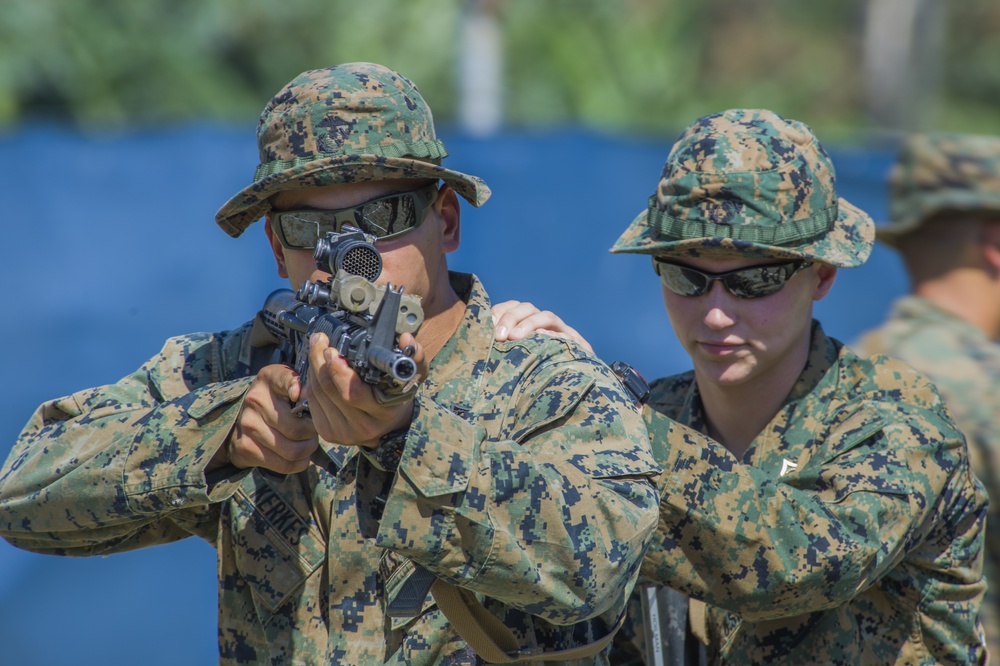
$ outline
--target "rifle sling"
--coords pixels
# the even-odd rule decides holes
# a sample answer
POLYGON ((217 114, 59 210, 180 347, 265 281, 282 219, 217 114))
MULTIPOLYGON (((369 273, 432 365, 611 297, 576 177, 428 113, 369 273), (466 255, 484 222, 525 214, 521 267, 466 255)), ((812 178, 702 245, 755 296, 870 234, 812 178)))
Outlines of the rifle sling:
POLYGON ((623 624, 626 616, 624 612, 614 627, 603 637, 589 644, 561 650, 546 651, 542 648, 522 649, 512 631, 482 605, 471 591, 450 584, 438 578, 430 588, 438 607, 444 614, 456 631, 476 653, 480 657, 491 663, 510 663, 530 661, 556 661, 580 659, 596 654, 606 647, 623 624))
POLYGON ((706 606, 704 602, 697 599, 690 598, 689 601, 689 621, 692 634, 704 645, 709 645, 706 612, 706 606))

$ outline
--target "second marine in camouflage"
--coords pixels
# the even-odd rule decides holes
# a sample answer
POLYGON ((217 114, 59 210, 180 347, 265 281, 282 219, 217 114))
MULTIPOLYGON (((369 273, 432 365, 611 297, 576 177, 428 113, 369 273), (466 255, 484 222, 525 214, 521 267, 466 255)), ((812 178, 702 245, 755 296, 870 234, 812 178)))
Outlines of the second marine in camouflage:
MULTIPOLYGON (((686 129, 671 149, 654 194, 611 251, 650 254, 674 332, 692 360, 693 371, 653 381, 645 417, 662 475, 659 525, 642 567, 643 578, 690 595, 688 641, 673 656, 698 660, 698 645, 711 664, 983 664, 986 658, 978 617, 983 591, 982 554, 987 495, 971 471, 964 442, 930 380, 903 363, 882 356, 864 360, 827 335, 812 315, 813 303, 829 294, 838 269, 862 265, 875 240, 872 219, 837 195, 833 165, 809 127, 766 110, 735 109, 701 118, 686 129)), ((619 660, 636 659, 636 642, 653 650, 678 647, 643 640, 641 615, 634 604, 631 620, 616 648, 619 660)))
POLYGON ((654 196, 612 250, 651 254, 662 280, 664 301, 673 327, 695 366, 691 372, 653 382, 646 417, 658 460, 664 468, 660 526, 643 564, 643 574, 707 604, 707 612, 691 624, 715 663, 863 664, 981 663, 984 657, 976 616, 984 588, 981 572, 985 495, 968 464, 965 444, 928 379, 890 359, 864 360, 825 334, 812 316, 812 303, 829 293, 838 268, 860 266, 870 254, 874 229, 869 217, 836 194, 833 164, 809 128, 768 111, 738 109, 708 116, 693 123, 672 147, 654 196), (714 438, 677 446, 672 418, 714 438), (708 282, 697 273, 732 276, 708 282))

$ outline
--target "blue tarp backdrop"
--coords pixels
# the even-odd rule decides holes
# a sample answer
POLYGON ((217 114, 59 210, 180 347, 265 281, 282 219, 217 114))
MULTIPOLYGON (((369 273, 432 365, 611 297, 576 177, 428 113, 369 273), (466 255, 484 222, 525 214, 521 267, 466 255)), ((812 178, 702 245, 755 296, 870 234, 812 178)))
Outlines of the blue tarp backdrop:
MULTIPOLYGON (((281 286, 260 224, 235 241, 216 227, 212 218, 219 206, 249 182, 257 162, 252 128, 186 127, 137 133, 94 136, 52 127, 31 127, 0 137, 0 199, 4 204, 4 259, 0 266, 0 282, 8 296, 0 325, 0 405, 0 457, 5 457, 24 424, 41 401, 122 378, 156 353, 169 335, 229 329, 252 317, 270 291, 281 286)), ((661 303, 659 286, 646 257, 608 255, 607 250, 653 192, 671 140, 610 136, 580 130, 507 134, 486 141, 445 132, 448 166, 484 177, 495 195, 480 211, 464 205, 462 247, 451 259, 452 268, 479 273, 495 301, 518 297, 557 311, 588 338, 604 360, 627 359, 651 378, 687 369, 686 357, 674 339, 661 303)), ((22 553, 0 540, 0 664, 216 664, 216 592, 214 550, 191 538, 185 542, 101 558, 72 559, 22 553)), ((907 288, 899 261, 891 252, 877 247, 869 264, 859 269, 841 271, 834 292, 816 308, 829 334, 848 341, 880 320, 890 301, 907 288)), ((842 196, 884 220, 884 181, 891 157, 885 150, 832 149, 842 196)))

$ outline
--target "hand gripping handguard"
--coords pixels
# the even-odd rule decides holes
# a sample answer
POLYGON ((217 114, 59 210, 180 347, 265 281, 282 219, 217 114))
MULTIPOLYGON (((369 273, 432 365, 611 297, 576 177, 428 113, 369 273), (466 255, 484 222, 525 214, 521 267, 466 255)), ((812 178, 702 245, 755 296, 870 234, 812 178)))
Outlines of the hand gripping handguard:
MULTIPOLYGON (((373 244, 374 238, 353 227, 344 226, 341 232, 329 232, 317 242, 314 255, 318 267, 334 276, 326 283, 308 281, 295 293, 288 289, 275 290, 267 298, 259 316, 267 330, 288 347, 284 356, 290 359, 304 389, 308 373, 309 338, 316 332, 325 332, 330 342, 373 390, 377 399, 385 405, 403 401, 414 393, 419 379, 411 348, 401 350, 398 346, 399 336, 405 333, 415 334, 423 322, 423 312, 419 297, 403 293, 403 288, 373 284, 382 272, 382 257, 373 244)), ((297 408, 304 413, 308 406, 301 402, 297 408)))

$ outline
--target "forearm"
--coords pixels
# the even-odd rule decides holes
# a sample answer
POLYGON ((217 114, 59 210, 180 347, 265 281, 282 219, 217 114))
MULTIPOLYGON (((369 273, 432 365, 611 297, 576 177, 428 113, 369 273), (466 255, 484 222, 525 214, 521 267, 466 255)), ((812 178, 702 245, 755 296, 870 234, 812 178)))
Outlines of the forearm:
POLYGON ((756 479, 748 482, 749 475, 743 475, 731 485, 762 494, 755 500, 742 498, 730 504, 685 511, 686 502, 673 493, 661 505, 661 524, 643 563, 643 575, 712 604, 729 610, 748 620, 763 620, 799 615, 841 605, 875 582, 899 560, 912 509, 905 495, 879 496, 861 493, 833 510, 822 501, 784 486, 756 479), (872 535, 886 538, 885 551, 872 535))
POLYGON ((587 411, 586 404, 563 421, 524 441, 490 441, 482 427, 469 423, 429 400, 420 404, 378 534, 379 545, 403 554, 443 578, 546 619, 553 624, 571 624, 604 612, 621 599, 632 582, 656 519, 656 491, 650 477, 656 469, 647 453, 636 452, 644 438, 630 438, 624 430, 630 425, 644 433, 640 419, 583 426, 587 411), (621 457, 617 464, 590 466, 591 450, 598 447, 621 457))
POLYGON ((196 533, 211 539, 209 499, 203 469, 222 442, 232 424, 245 381, 212 385, 175 399, 159 402, 146 385, 142 371, 114 385, 82 392, 41 406, 20 436, 0 474, 0 530, 12 544, 35 551, 87 555, 175 540, 196 533))
POLYGON ((840 454, 830 459, 815 459, 780 480, 754 467, 743 465, 718 444, 695 433, 687 436, 683 445, 673 447, 662 489, 660 524, 643 564, 643 575, 750 620, 772 619, 817 611, 842 604, 879 579, 903 558, 912 535, 928 520, 947 480, 945 475, 926 474, 927 485, 913 482, 909 467, 934 469, 933 443, 919 449, 877 431, 856 429, 857 442, 842 444, 840 454))

